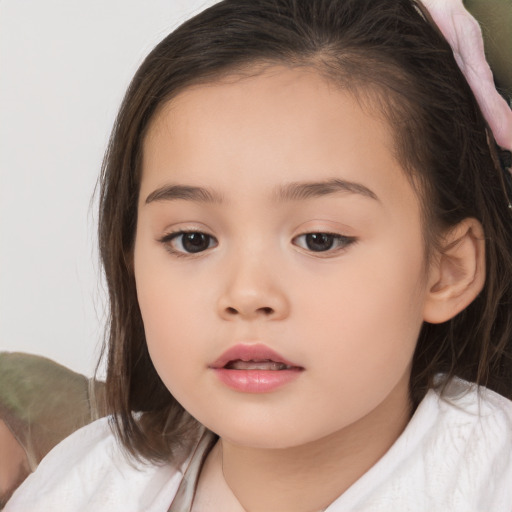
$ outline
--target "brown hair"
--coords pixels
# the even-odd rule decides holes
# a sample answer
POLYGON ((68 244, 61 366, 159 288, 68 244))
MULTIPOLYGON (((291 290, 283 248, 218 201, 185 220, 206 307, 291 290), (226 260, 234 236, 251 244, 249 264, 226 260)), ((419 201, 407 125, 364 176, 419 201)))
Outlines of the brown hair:
POLYGON ((415 0, 224 0, 184 23, 150 53, 133 79, 122 104, 106 154, 101 177, 99 235, 101 255, 110 297, 107 390, 115 430, 130 453, 152 460, 168 460, 174 446, 197 426, 161 382, 148 353, 141 315, 137 300, 132 261, 143 142, 148 126, 158 109, 183 89, 194 84, 214 81, 227 74, 254 68, 255 64, 277 64, 312 67, 345 89, 364 96, 383 114, 395 131, 396 155, 413 182, 419 183, 427 245, 432 247, 441 229, 455 225, 465 218, 474 217, 482 223, 486 236, 486 284, 480 295, 467 309, 448 322, 438 325, 424 324, 417 343, 410 383, 411 402, 416 406, 441 372, 448 380, 455 376, 485 385, 512 399, 512 216, 494 142, 469 87, 455 63, 451 49, 424 10, 415 0))

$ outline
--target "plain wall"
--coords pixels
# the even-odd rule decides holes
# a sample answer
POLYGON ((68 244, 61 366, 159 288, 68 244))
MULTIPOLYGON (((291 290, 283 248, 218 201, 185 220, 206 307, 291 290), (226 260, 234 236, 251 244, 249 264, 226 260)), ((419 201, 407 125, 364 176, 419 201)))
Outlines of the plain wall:
POLYGON ((0 350, 29 352, 49 357, 79 372, 92 376, 103 336, 105 299, 97 253, 96 232, 97 213, 93 193, 112 124, 129 81, 146 54, 169 32, 190 16, 215 2, 201 0, 4 0, 0 4, 0 350))

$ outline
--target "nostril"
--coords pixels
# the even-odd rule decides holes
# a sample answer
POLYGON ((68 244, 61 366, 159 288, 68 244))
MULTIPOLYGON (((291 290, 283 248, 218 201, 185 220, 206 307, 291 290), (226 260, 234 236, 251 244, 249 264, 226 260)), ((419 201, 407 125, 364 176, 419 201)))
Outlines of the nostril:
MULTIPOLYGON (((256 310, 256 313, 259 313, 268 316, 272 315, 274 313, 274 309, 270 307, 261 307, 256 310)), ((243 313, 243 311, 239 311, 239 310, 233 307, 227 307, 225 310, 227 314, 231 316, 237 315, 240 313, 244 314, 243 313)))

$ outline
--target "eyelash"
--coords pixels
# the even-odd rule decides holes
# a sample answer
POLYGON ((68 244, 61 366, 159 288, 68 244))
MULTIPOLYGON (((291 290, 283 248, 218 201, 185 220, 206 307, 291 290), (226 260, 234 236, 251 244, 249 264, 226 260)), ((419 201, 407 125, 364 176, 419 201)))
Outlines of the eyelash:
MULTIPOLYGON (((200 254, 205 251, 192 252, 188 252, 184 250, 180 250, 173 247, 172 242, 180 237, 187 235, 197 234, 198 235, 203 235, 211 240, 217 240, 212 236, 207 234, 201 231, 191 230, 170 232, 164 236, 158 241, 163 244, 167 251, 173 255, 179 257, 193 257, 200 254)), ((207 249, 213 248, 209 242, 207 249)), ((181 242, 183 248, 183 239, 181 242)))
MULTIPOLYGON (((190 230, 184 231, 169 232, 157 241, 163 244, 168 252, 177 257, 193 257, 199 255, 209 249, 215 247, 218 243, 215 237, 201 231, 190 230), (202 235, 210 240, 206 249, 195 252, 189 252, 184 249, 183 244, 183 237, 181 241, 182 250, 173 247, 172 242, 177 239, 186 235, 202 235), (214 240, 214 245, 210 244, 214 240)), ((317 231, 319 232, 308 232, 294 237, 293 241, 309 236, 321 235, 323 237, 331 237, 332 243, 338 246, 334 248, 330 247, 325 250, 315 251, 310 248, 295 244, 302 249, 321 257, 327 257, 335 255, 344 250, 349 246, 357 242, 357 238, 342 235, 334 233, 317 231)))
POLYGON ((303 237, 320 235, 323 237, 331 237, 332 243, 337 246, 335 248, 329 247, 328 249, 321 251, 314 251, 310 248, 298 245, 299 247, 320 257, 327 257, 334 256, 343 251, 349 246, 358 241, 355 237, 350 237, 342 235, 336 233, 324 232, 320 231, 318 232, 310 232, 299 235, 293 239, 295 240, 299 239, 303 237))

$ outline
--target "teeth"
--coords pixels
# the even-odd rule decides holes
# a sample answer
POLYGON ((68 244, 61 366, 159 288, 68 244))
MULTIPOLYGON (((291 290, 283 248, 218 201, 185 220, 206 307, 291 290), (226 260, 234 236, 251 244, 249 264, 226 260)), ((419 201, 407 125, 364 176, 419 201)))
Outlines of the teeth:
POLYGON ((227 369, 242 370, 257 370, 274 371, 286 369, 291 368, 283 363, 272 361, 245 361, 237 360, 229 362, 226 366, 227 369))

